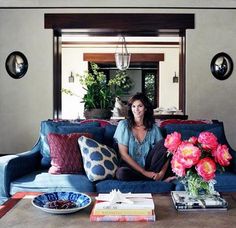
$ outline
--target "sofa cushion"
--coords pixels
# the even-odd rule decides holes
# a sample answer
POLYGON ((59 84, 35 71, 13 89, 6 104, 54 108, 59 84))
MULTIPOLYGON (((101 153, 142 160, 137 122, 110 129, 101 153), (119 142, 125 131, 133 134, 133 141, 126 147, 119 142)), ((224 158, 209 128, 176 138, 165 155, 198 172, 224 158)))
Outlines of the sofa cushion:
POLYGON ((236 192, 236 175, 234 173, 226 171, 226 172, 221 173, 217 173, 215 178, 216 182, 215 186, 215 190, 219 192, 236 192))
POLYGON ((135 193, 165 193, 174 190, 175 185, 171 183, 167 183, 162 181, 123 181, 112 179, 114 180, 106 180, 100 181, 96 183, 96 191, 99 193, 108 193, 112 191, 114 189, 119 189, 122 193, 126 193, 130 192, 135 193))
POLYGON ((87 192, 87 193, 96 191, 95 190, 95 188, 93 184, 88 179, 85 174, 68 174, 54 175, 47 172, 47 170, 38 170, 15 180, 11 182, 10 189, 10 194, 12 195, 18 192, 32 191, 33 192, 45 192, 64 191, 68 191, 87 192))
POLYGON ((103 143, 110 147, 115 148, 113 149, 117 149, 117 145, 113 137, 117 127, 117 125, 107 125, 103 128, 105 128, 104 136, 104 140, 103 143))
POLYGON ((50 149, 51 162, 51 166, 49 170, 49 173, 54 174, 78 173, 83 171, 83 168, 82 159, 79 147, 77 142, 79 137, 83 136, 84 135, 87 137, 92 137, 92 135, 88 133, 82 133, 62 134, 58 134, 50 133, 47 137, 50 149))
POLYGON ((115 172, 117 168, 118 162, 116 153, 114 150, 103 144, 101 144, 94 140, 93 139, 83 136, 78 139, 78 140, 83 160, 84 169, 86 173, 89 180, 92 181, 102 180, 108 178, 113 178, 115 174, 115 172))
POLYGON ((101 125, 97 122, 93 122, 84 124, 80 124, 79 122, 64 121, 42 121, 41 124, 40 136, 41 146, 41 150, 42 158, 41 163, 42 167, 47 168, 49 168, 51 160, 50 155, 50 151, 47 139, 47 135, 50 133, 64 134, 75 133, 80 133, 82 132, 91 133, 96 140, 101 141, 103 140, 104 130, 104 128, 98 127, 101 125))
POLYGON ((163 135, 165 136, 168 134, 172 133, 175 131, 176 131, 182 134, 182 138, 185 139, 186 139, 194 135, 195 136, 196 136, 201 133, 199 132, 205 131, 209 131, 210 129, 219 128, 219 133, 222 132, 222 125, 218 123, 216 124, 169 124, 163 127, 162 129, 165 134, 163 135))

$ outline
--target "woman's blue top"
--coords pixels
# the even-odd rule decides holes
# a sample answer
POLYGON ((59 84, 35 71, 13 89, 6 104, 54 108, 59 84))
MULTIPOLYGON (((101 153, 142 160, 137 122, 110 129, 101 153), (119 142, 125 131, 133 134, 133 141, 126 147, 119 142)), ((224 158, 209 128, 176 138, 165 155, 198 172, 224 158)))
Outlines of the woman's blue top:
POLYGON ((148 153, 154 146, 157 142, 163 138, 160 130, 156 124, 153 124, 153 125, 152 129, 148 130, 143 141, 139 142, 135 137, 132 131, 128 127, 128 122, 127 120, 123 120, 118 123, 118 125, 114 135, 114 139, 116 140, 118 144, 121 144, 127 146, 129 155, 142 167, 145 167, 145 161, 148 153))

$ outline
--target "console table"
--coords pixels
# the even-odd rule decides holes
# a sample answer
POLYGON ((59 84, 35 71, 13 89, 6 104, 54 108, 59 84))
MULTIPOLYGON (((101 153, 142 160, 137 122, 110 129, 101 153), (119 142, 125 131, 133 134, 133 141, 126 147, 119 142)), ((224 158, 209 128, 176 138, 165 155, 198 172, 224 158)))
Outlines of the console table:
POLYGON ((229 204, 229 208, 228 211, 204 211, 180 212, 176 211, 173 205, 170 194, 161 195, 157 194, 153 196, 155 204, 156 218, 157 218, 155 222, 90 222, 89 217, 93 205, 93 201, 90 206, 82 210, 72 214, 62 215, 55 215, 44 212, 34 207, 31 203, 32 198, 39 193, 34 193, 24 192, 15 194, 5 205, 0 207, 0 216, 2 215, 0 222, 0 227, 15 227, 19 228, 32 227, 37 228, 46 227, 85 227, 102 228, 107 226, 116 228, 121 226, 124 228, 137 227, 148 228, 152 227, 165 228, 169 227, 182 228, 197 228, 202 227, 213 228, 217 227, 224 228, 235 227, 236 209, 236 193, 232 193, 222 194, 229 204))
POLYGON ((188 115, 184 115, 170 114, 154 114, 155 119, 162 119, 160 120, 169 119, 177 119, 186 120, 188 119, 188 115))

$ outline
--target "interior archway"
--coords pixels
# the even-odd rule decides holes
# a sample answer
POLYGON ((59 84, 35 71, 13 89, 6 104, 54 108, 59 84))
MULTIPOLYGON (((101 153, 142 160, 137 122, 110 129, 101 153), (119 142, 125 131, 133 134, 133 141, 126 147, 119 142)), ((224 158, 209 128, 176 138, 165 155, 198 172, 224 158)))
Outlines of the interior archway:
POLYGON ((180 37, 180 47, 181 45, 179 56, 179 93, 181 98, 179 101, 179 106, 185 114, 185 68, 186 58, 185 54, 186 50, 186 38, 185 40, 186 29, 194 29, 194 14, 45 14, 45 28, 49 29, 53 29, 54 50, 53 53, 53 86, 53 118, 61 118, 61 44, 62 46, 61 37, 62 33, 77 33, 91 36, 95 35, 106 36, 116 36, 120 35, 129 36, 162 36, 166 35, 171 36, 176 36, 180 37))

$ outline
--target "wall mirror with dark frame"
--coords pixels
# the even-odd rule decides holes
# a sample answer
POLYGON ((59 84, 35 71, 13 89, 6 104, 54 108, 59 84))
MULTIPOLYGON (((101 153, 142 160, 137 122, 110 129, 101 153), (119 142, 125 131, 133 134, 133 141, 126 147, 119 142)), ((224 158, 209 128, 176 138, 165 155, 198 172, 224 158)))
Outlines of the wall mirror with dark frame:
POLYGON ((232 75, 233 67, 233 62, 230 56, 227 54, 223 52, 219 52, 221 53, 216 54, 212 59, 210 66, 211 71, 214 77, 219 80, 225 80, 230 77, 231 73, 232 75))
POLYGON ((10 53, 6 59, 5 65, 7 73, 13 78, 15 79, 19 79, 23 77, 26 73, 28 69, 28 61, 25 55, 22 53, 18 51, 13 51, 15 52, 10 53))

